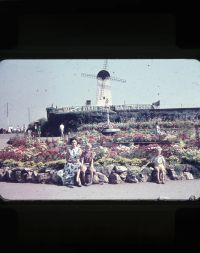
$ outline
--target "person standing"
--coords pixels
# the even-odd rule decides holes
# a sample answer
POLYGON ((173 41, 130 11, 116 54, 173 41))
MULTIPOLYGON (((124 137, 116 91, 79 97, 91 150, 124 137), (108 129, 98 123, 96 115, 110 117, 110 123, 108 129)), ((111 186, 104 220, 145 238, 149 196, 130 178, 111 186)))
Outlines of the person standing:
POLYGON ((38 125, 38 136, 40 139, 41 135, 41 127, 42 126, 38 125))
POLYGON ((16 132, 18 135, 20 133, 20 129, 19 125, 17 125, 16 132))
POLYGON ((156 134, 160 135, 161 133, 160 127, 157 121, 156 124, 156 134))
POLYGON ((63 123, 61 123, 59 127, 61 135, 61 138, 64 138, 64 128, 65 128, 63 123))
POLYGON ((35 122, 34 129, 34 137, 35 139, 38 135, 38 127, 36 123, 35 122))

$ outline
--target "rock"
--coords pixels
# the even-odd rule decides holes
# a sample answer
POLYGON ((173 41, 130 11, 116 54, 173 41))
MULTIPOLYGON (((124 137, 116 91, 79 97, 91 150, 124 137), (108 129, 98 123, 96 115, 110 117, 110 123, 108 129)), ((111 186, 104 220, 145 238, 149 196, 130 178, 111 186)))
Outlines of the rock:
POLYGON ((51 180, 53 184, 60 185, 62 185, 62 180, 60 176, 58 175, 56 169, 54 172, 54 169, 51 173, 50 171, 51 176, 51 180))
POLYGON ((12 168, 10 175, 10 181, 13 182, 17 182, 21 183, 24 182, 23 177, 22 179, 22 175, 21 173, 23 169, 19 167, 15 167, 17 168, 12 168))
POLYGON ((0 168, 4 167, 3 166, 3 162, 4 161, 0 160, 0 168))
POLYGON ((36 177, 35 173, 32 172, 34 171, 29 171, 28 174, 27 181, 33 183, 38 183, 37 177, 36 177))
POLYGON ((51 177, 50 173, 39 173, 34 177, 36 177, 36 181, 39 183, 43 184, 47 184, 51 183, 51 177))
POLYGON ((12 182, 16 182, 16 180, 15 176, 16 170, 14 169, 12 169, 10 175, 10 181, 12 182))
POLYGON ((5 178, 4 176, 5 181, 11 181, 12 169, 8 167, 5 167, 5 178))
POLYGON ((1 168, 0 171, 0 181, 4 181, 5 179, 5 177, 6 173, 5 168, 1 168))
POLYGON ((114 184, 118 184, 123 182, 119 175, 116 173, 111 173, 109 177, 109 183, 114 184))
POLYGON ((21 171, 21 176, 24 182, 27 182, 28 172, 32 170, 29 168, 23 168, 21 171))
POLYGON ((151 181, 151 179, 148 179, 150 178, 146 175, 143 175, 141 172, 139 175, 138 181, 140 182, 144 182, 151 181))
POLYGON ((141 173, 139 173, 139 178, 137 179, 141 182, 150 182, 152 179, 152 172, 154 169, 150 167, 143 167, 141 171, 141 173))
POLYGON ((26 175, 25 174, 26 178, 26 182, 35 182, 35 178, 32 171, 28 171, 26 175))
POLYGON ((126 182, 131 183, 138 183, 139 181, 136 176, 137 175, 127 175, 126 182))
POLYGON ((105 177, 107 176, 101 173, 98 173, 97 171, 97 175, 99 179, 99 183, 108 183, 109 182, 108 177, 105 177))
POLYGON ((128 169, 124 166, 121 166, 115 165, 113 169, 114 172, 118 174, 120 174, 124 172, 127 172, 128 169))
POLYGON ((63 185, 63 181, 64 169, 59 170, 57 171, 57 175, 59 179, 58 180, 61 184, 62 185, 63 185))
POLYGON ((46 167, 39 167, 38 170, 39 173, 45 173, 46 171, 46 167))
POLYGON ((21 170, 16 170, 15 173, 15 181, 19 183, 23 183, 24 181, 23 177, 22 176, 21 170))
POLYGON ((184 177, 188 180, 190 180, 194 179, 193 175, 189 172, 185 172, 183 173, 184 177))
POLYGON ((125 172, 119 174, 120 177, 124 182, 127 176, 127 171, 123 171, 125 172))
POLYGON ((138 166, 128 166, 128 170, 126 171, 133 171, 138 173, 138 174, 142 171, 142 167, 138 166))
POLYGON ((97 172, 100 172, 104 174, 105 175, 107 176, 105 177, 109 177, 113 170, 114 166, 115 165, 108 165, 106 166, 96 166, 95 168, 97 172))
POLYGON ((198 167, 192 166, 192 169, 190 173, 192 174, 195 179, 196 179, 200 178, 200 169, 198 167))
POLYGON ((169 167, 166 171, 167 171, 167 174, 171 180, 178 180, 179 178, 175 171, 173 167, 169 167))
POLYGON ((139 174, 141 173, 142 169, 141 167, 137 166, 129 166, 127 173, 127 176, 125 181, 131 183, 138 183, 140 178, 139 174))
POLYGON ((181 180, 186 179, 184 175, 184 172, 188 170, 191 167, 189 166, 188 168, 188 164, 177 164, 173 165, 169 165, 167 169, 167 172, 168 170, 170 174, 167 175, 171 176, 171 179, 174 180, 174 179, 177 180, 181 180))
POLYGON ((93 178, 93 182, 91 183, 95 184, 99 184, 99 179, 98 175, 96 175, 94 174, 93 178))

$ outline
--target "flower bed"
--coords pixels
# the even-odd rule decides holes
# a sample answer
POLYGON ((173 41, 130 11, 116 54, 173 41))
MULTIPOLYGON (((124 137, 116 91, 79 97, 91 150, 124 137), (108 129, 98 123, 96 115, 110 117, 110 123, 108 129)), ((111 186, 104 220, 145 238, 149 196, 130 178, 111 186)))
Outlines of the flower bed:
MULTIPOLYGON (((94 128, 90 131, 86 130, 77 132, 76 136, 82 148, 89 142, 93 145, 94 152, 96 153, 95 162, 95 166, 101 168, 101 171, 107 170, 106 166, 124 166, 129 170, 131 166, 136 166, 138 171, 138 175, 141 173, 143 166, 152 155, 155 147, 159 144, 162 148, 162 152, 165 157, 171 174, 173 175, 173 170, 178 173, 178 168, 183 168, 182 164, 193 165, 193 170, 189 171, 182 169, 182 173, 188 173, 195 174, 196 179, 198 177, 200 168, 200 152, 198 143, 195 139, 193 130, 189 130, 183 129, 178 131, 174 129, 174 125, 168 122, 162 124, 167 124, 169 131, 159 136, 153 133, 151 127, 147 123, 129 122, 129 128, 121 127, 124 131, 117 133, 113 136, 105 136, 94 128), (146 142, 146 145, 141 145, 140 142, 146 142), (128 144, 123 146, 123 142, 128 144), (152 145, 147 143, 152 141, 152 145), (170 125, 173 129, 174 130, 170 130, 170 125), (138 130, 136 126, 140 126, 138 130), (136 146, 135 142, 139 143, 136 146)), ((0 180, 8 179, 12 173, 18 175, 26 170, 31 174, 35 181, 39 182, 40 180, 36 180, 36 174, 47 173, 48 182, 54 182, 48 178, 53 177, 56 182, 56 171, 63 168, 65 163, 65 158, 66 144, 61 140, 47 140, 43 141, 35 140, 31 140, 25 137, 21 137, 17 136, 9 140, 9 145, 0 151, 0 163, 1 173, 0 180)), ((113 175, 112 181, 114 177, 116 182, 120 182, 119 176, 113 175)), ((126 181, 126 174, 121 175, 122 181, 126 181)), ((136 176, 137 179, 131 179, 139 182, 139 176, 136 176)), ((191 126, 191 121, 185 125, 191 126)), ((128 175, 136 175, 132 172, 128 175)), ((17 178, 17 175, 11 178, 17 178)), ((102 127, 101 123, 98 128, 102 127)), ((118 124, 116 127, 120 127, 118 124)))

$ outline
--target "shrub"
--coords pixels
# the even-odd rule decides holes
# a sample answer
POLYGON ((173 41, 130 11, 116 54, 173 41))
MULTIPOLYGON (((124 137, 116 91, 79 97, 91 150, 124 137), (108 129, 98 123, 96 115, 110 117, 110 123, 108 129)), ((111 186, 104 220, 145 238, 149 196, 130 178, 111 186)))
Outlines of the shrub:
POLYGON ((170 164, 175 164, 180 163, 180 159, 176 156, 172 155, 170 157, 166 159, 170 164))

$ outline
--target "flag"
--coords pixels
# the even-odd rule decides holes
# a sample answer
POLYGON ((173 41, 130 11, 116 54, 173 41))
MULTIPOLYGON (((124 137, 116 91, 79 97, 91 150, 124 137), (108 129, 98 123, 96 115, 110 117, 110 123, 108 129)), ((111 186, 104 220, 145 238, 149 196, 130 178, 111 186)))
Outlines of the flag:
POLYGON ((160 100, 158 100, 158 101, 153 103, 152 105, 156 106, 160 106, 160 100))
POLYGON ((156 108, 160 106, 160 100, 159 100, 156 102, 152 103, 152 108, 156 108))

